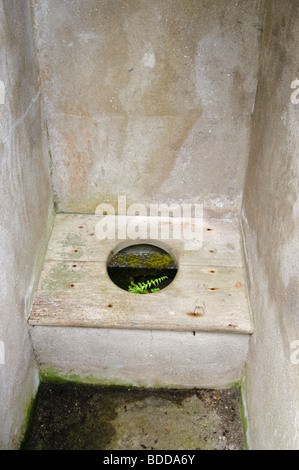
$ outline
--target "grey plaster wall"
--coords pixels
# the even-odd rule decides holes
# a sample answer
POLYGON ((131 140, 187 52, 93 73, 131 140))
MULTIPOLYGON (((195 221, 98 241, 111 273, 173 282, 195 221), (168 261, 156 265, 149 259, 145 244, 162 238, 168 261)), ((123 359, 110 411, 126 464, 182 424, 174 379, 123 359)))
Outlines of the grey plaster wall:
POLYGON ((0 110, 0 185, 1 189, 0 208, 0 266, 0 330, 1 352, 0 377, 0 449, 10 449, 18 445, 28 407, 35 393, 38 382, 38 372, 33 353, 27 325, 27 319, 30 312, 34 290, 41 266, 51 218, 52 203, 48 157, 44 150, 42 135, 41 95, 37 80, 38 72, 32 35, 30 4, 28 0, 0 0, 0 80, 4 83, 5 97, 1 99, 0 110))
POLYGON ((239 216, 247 160, 252 111, 256 92, 263 0, 215 0, 211 1, 199 0, 127 0, 37 0, 33 2, 37 45, 53 169, 53 180, 58 210, 64 212, 94 212, 97 205, 104 202, 113 204, 116 209, 118 195, 127 195, 127 203, 204 203, 205 214, 226 217, 239 216))
POLYGON ((255 331, 251 341, 246 374, 246 398, 250 432, 249 438, 252 448, 269 449, 299 449, 299 268, 298 245, 299 221, 298 189, 299 173, 298 135, 299 123, 299 80, 295 88, 290 87, 299 76, 298 60, 299 40, 299 5, 297 1, 285 0, 275 0, 267 3, 267 15, 262 47, 261 65, 248 169, 245 187, 242 220, 248 266, 248 286, 254 319, 255 331))
POLYGON ((299 76, 296 54, 299 49, 299 6, 297 0, 230 0, 224 1, 122 0, 0 0, 0 78, 5 84, 5 101, 0 106, 0 182, 1 186, 0 249, 0 347, 5 346, 4 364, 0 364, 0 448, 12 448, 17 445, 26 411, 38 385, 38 373, 26 324, 52 221, 52 200, 49 165, 51 160, 55 198, 59 211, 92 212, 102 202, 116 204, 118 195, 126 195, 130 202, 203 202, 206 214, 227 217, 240 215, 243 188, 242 226, 246 258, 248 287, 255 327, 247 363, 244 389, 249 425, 249 441, 252 448, 299 448, 299 420, 298 213, 298 104, 290 99, 294 91, 290 86, 299 76), (31 13, 34 19, 35 45, 32 36, 31 13), (262 44, 261 40, 264 12, 266 20, 262 44))

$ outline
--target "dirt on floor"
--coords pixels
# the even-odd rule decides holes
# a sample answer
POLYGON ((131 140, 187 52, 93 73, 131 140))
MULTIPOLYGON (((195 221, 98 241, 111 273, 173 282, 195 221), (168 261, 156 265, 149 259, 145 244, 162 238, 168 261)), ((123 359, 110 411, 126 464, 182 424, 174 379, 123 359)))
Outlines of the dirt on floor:
POLYGON ((69 383, 42 383, 39 389, 31 421, 25 438, 21 446, 21 450, 244 450, 244 441, 240 408, 240 394, 238 388, 219 390, 185 389, 144 389, 124 387, 102 387, 69 383))

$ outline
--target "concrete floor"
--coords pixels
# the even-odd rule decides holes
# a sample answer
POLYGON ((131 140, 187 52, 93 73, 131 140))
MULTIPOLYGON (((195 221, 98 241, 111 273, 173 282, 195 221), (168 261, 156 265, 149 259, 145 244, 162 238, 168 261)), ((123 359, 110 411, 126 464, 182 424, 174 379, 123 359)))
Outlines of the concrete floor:
POLYGON ((240 407, 240 394, 238 388, 219 390, 188 389, 168 390, 140 389, 120 387, 100 387, 87 385, 48 383, 41 383, 36 401, 31 423, 22 446, 22 450, 186 450, 244 450, 244 443, 240 407))

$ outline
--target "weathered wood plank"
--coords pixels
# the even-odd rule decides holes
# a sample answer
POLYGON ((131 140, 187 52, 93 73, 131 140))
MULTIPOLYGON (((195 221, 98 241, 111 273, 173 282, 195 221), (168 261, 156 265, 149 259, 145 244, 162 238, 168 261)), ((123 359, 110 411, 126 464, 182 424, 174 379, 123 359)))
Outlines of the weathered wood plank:
POLYGON ((162 243, 158 240, 156 244, 168 249, 178 263, 178 272, 174 280, 169 286, 157 293, 142 295, 130 293, 114 285, 107 273, 107 263, 109 256, 120 248, 136 242, 116 240, 99 240, 95 234, 99 217, 91 215, 57 214, 32 312, 29 321, 31 325, 80 326, 106 328, 129 328, 192 331, 212 331, 244 333, 252 333, 252 326, 244 282, 239 232, 237 226, 232 222, 215 220, 203 222, 203 247, 195 249, 184 240, 172 240, 162 243))
POLYGON ((252 329, 245 291, 242 268, 226 268, 200 267, 196 269, 187 265, 181 269, 173 282, 165 289, 153 294, 143 295, 133 294, 123 290, 114 285, 108 276, 104 264, 95 262, 46 261, 30 319, 30 325, 51 325, 70 326, 136 328, 189 331, 222 331, 251 333, 252 329))
MULTIPOLYGON (((96 235, 97 224, 101 218, 93 215, 69 214, 57 214, 47 254, 46 259, 97 261, 107 261, 110 253, 115 252, 120 248, 129 244, 137 243, 141 240, 99 240, 96 235)), ((197 266, 202 265, 227 266, 243 267, 243 262, 241 252, 239 229, 235 221, 229 220, 202 220, 202 247, 193 249, 192 243, 182 239, 156 240, 157 245, 168 250, 180 265, 185 263, 197 266)), ((127 217, 127 224, 134 223, 135 217, 127 217)), ((150 224, 150 217, 142 222, 150 224)), ((170 220, 172 225, 171 231, 175 224, 175 220, 170 220)), ((152 244, 156 241, 151 239, 152 244)), ((164 222, 168 224, 169 220, 164 222)))

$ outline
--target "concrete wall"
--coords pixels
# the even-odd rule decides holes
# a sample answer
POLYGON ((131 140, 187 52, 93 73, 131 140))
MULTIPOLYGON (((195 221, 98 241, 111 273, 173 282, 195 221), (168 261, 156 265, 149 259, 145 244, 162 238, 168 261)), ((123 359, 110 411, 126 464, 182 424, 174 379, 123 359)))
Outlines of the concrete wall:
POLYGON ((45 99, 50 148, 52 156, 54 188, 59 211, 93 213, 97 205, 104 202, 116 205, 118 195, 126 195, 128 204, 135 202, 146 204, 154 202, 173 203, 203 203, 206 214, 224 217, 239 216, 248 151, 251 117, 256 91, 263 0, 215 0, 211 1, 185 0, 127 0, 36 0, 33 4, 42 87, 45 99))
POLYGON ((42 132, 41 95, 38 84, 38 73, 32 36, 30 4, 27 0, 0 0, 0 79, 5 85, 5 98, 0 105, 0 184, 1 188, 0 211, 0 266, 0 330, 1 354, 0 379, 0 449, 14 448, 18 443, 27 410, 36 390, 38 382, 38 372, 33 353, 28 331, 27 318, 30 312, 35 285, 41 268, 52 206, 48 161, 48 155, 44 151, 42 132))
POLYGON ((252 338, 246 374, 246 398, 249 421, 249 439, 252 449, 299 449, 299 264, 298 249, 299 215, 298 192, 299 170, 298 140, 299 116, 299 82, 294 90, 291 85, 299 76, 298 60, 299 40, 299 5, 297 1, 285 0, 275 0, 267 3, 267 13, 262 48, 261 65, 251 141, 251 148, 245 188, 242 221, 248 266, 248 285, 255 326, 255 332, 252 338))
POLYGON ((1 196, 0 240, 1 284, 0 351, 5 348, 4 364, 0 364, 0 448, 13 448, 18 442, 27 408, 38 384, 38 373, 28 333, 27 322, 51 224, 52 209, 48 149, 49 145, 56 202, 60 211, 93 212, 100 202, 116 203, 118 194, 126 195, 129 202, 202 202, 208 215, 239 216, 248 156, 242 213, 242 226, 247 265, 248 287, 255 324, 247 365, 244 390, 249 421, 249 441, 251 448, 287 449, 299 447, 299 420, 298 213, 298 105, 290 85, 299 75, 296 55, 299 48, 299 8, 297 0, 230 0, 226 1, 122 0, 0 0, 0 78, 5 84, 5 103, 0 105, 0 174, 1 196), (39 72, 32 38, 31 13, 34 17, 39 72), (267 7, 263 42, 260 46, 264 3, 267 7), (47 125, 48 142, 44 142, 43 114, 47 125), (255 103, 253 128, 250 120, 255 103), (42 111, 42 94, 46 105, 42 111), (256 97, 258 70, 259 84, 256 97))

